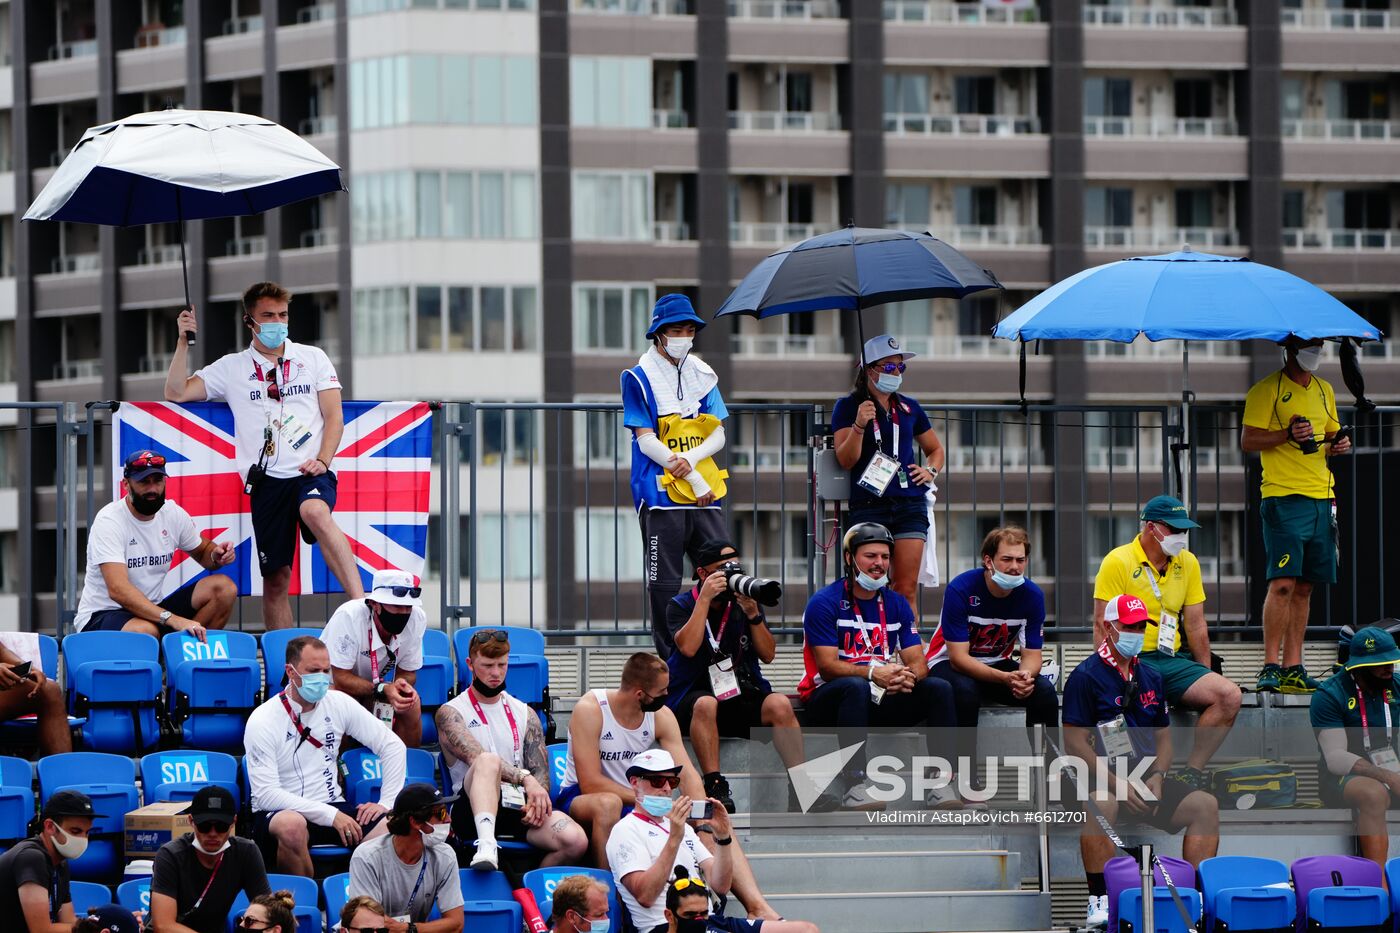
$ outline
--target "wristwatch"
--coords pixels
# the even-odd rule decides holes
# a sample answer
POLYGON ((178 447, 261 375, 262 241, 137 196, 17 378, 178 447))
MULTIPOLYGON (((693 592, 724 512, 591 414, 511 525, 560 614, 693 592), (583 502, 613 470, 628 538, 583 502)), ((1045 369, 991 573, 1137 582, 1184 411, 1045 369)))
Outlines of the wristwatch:
POLYGON ((418 933, 417 928, 417 924, 414 922, 410 922, 407 926, 407 933, 418 933))
POLYGON ((385 682, 381 681, 375 685, 374 692, 374 696, 377 698, 383 698, 386 686, 385 682))
POLYGON ((173 616, 173 612, 169 610, 163 610, 160 614, 158 618, 159 623, 164 624, 168 623, 168 620, 173 616))

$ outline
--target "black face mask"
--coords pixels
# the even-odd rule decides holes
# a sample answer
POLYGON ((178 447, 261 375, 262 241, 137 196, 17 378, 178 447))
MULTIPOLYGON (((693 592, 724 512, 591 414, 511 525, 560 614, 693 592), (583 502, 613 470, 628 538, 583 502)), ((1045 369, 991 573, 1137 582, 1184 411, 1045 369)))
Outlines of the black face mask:
POLYGON ((648 700, 641 702, 640 707, 644 712, 653 713, 659 711, 666 703, 669 694, 663 694, 648 700))
POLYGON ((131 503, 136 512, 144 516, 153 516, 162 508, 166 500, 165 493, 139 495, 133 491, 131 495, 131 503))
POLYGON ((478 694, 487 698, 496 696, 505 690, 505 684, 504 680, 500 685, 494 687, 488 686, 473 674, 472 689, 478 694))
POLYGON ((411 611, 402 613, 390 612, 381 607, 378 616, 379 621, 386 631, 394 635, 402 633, 406 627, 411 617, 411 611))
POLYGON ((699 918, 686 918, 676 917, 676 929, 677 933, 706 933, 708 926, 708 920, 699 918))

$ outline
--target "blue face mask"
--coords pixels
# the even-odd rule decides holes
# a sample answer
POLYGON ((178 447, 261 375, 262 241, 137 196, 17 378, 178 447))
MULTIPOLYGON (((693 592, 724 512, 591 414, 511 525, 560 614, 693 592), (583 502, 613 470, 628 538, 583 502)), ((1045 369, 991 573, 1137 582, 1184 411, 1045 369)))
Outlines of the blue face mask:
POLYGON ((288 324, 279 322, 262 323, 256 336, 259 342, 267 349, 274 350, 281 346, 286 342, 288 335, 288 324))
POLYGON ((882 373, 878 375, 876 382, 876 387, 880 392, 887 393, 893 393, 897 391, 902 384, 903 375, 882 373))
POLYGON ((301 682, 296 689, 302 699, 313 704, 318 703, 327 694, 332 682, 331 674, 327 672, 300 674, 301 682))
POLYGON ((888 577, 873 578, 860 571, 855 574, 856 584, 867 591, 877 592, 888 584, 888 577))
POLYGON ((1025 577, 1021 575, 1012 575, 993 569, 991 572, 992 582, 1003 589, 1011 590, 1022 585, 1025 581, 1025 577))
POLYGON ((1145 637, 1145 632, 1136 632, 1130 633, 1119 630, 1116 645, 1117 652, 1126 658, 1132 658, 1137 657, 1143 648, 1145 637))
POLYGON ((674 801, 670 796, 656 795, 644 795, 641 801, 641 805, 644 811, 653 817, 660 818, 669 815, 674 807, 674 801))

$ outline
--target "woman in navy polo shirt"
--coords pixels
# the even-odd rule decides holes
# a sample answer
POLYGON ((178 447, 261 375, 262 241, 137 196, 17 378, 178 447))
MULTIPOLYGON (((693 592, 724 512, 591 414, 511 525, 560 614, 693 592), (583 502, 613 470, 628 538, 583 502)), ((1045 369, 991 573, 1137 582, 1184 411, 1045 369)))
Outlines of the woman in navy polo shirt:
POLYGON ((869 339, 864 346, 865 365, 857 371, 852 393, 836 402, 831 415, 837 461, 851 473, 848 527, 863 522, 879 523, 890 530, 895 540, 891 571, 891 586, 915 607, 918 571, 928 535, 927 494, 945 460, 945 451, 927 416, 916 401, 899 393, 907 360, 916 355, 903 350, 894 336, 882 335, 869 339), (915 444, 923 452, 926 467, 916 463, 915 444))

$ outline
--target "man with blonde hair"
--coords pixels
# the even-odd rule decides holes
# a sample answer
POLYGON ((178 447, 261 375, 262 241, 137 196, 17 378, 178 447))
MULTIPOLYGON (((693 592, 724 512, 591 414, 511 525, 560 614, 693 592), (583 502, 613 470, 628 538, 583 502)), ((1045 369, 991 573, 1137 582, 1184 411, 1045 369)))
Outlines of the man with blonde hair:
POLYGON ((365 895, 359 895, 349 899, 342 909, 339 920, 340 929, 345 933, 369 933, 376 930, 390 928, 387 910, 375 898, 365 895))
POLYGON ((554 933, 606 933, 611 920, 608 898, 609 889, 603 883, 588 875, 572 875, 559 882, 554 891, 552 903, 551 919, 554 933))

